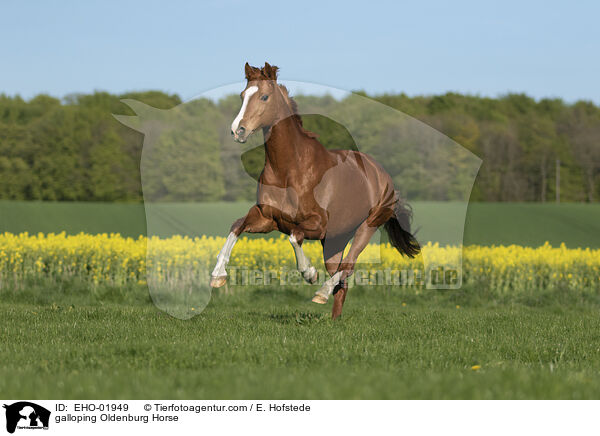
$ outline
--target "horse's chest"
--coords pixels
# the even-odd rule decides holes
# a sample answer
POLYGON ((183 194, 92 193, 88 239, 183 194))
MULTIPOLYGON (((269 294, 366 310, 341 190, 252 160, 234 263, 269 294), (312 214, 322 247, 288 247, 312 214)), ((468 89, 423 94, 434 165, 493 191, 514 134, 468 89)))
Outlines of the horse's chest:
POLYGON ((268 209, 273 219, 281 226, 286 227, 286 224, 297 224, 303 222, 309 216, 313 214, 317 206, 314 202, 314 197, 309 195, 301 189, 293 186, 280 187, 275 185, 269 185, 260 183, 259 187, 258 196, 258 204, 262 207, 268 209))

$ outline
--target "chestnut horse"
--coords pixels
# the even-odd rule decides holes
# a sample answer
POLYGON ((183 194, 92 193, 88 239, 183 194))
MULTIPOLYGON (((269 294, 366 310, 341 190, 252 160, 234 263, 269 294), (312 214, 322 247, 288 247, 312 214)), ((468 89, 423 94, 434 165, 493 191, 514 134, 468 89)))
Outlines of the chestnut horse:
POLYGON ((259 179, 256 203, 246 215, 233 223, 227 240, 219 254, 210 282, 212 287, 219 287, 225 284, 227 274, 225 269, 235 242, 242 232, 266 233, 276 230, 288 235, 296 256, 297 268, 308 283, 316 283, 317 271, 301 249, 304 239, 321 240, 325 266, 330 276, 316 293, 312 301, 325 305, 330 295, 334 295, 332 314, 333 319, 340 317, 348 288, 346 278, 353 273, 355 263, 379 226, 383 225, 389 236, 391 244, 402 254, 412 257, 420 252, 419 244, 410 232, 411 211, 403 204, 395 192, 391 177, 368 155, 352 150, 327 150, 316 138, 315 134, 304 129, 294 101, 289 97, 286 87, 277 83, 277 68, 266 63, 262 69, 245 64, 247 86, 241 94, 242 106, 231 126, 231 133, 235 141, 243 143, 255 130, 262 129, 265 140, 265 165, 259 179), (346 257, 342 256, 346 245, 354 238, 346 257))

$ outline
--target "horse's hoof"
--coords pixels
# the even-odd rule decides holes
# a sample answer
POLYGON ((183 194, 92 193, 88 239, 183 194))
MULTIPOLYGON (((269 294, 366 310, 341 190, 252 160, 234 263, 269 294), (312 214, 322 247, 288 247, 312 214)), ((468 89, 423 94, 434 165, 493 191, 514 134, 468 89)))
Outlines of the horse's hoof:
POLYGON ((213 288, 218 288, 223 286, 224 285, 225 285, 227 278, 227 276, 213 277, 211 275, 210 286, 213 288))
POLYGON ((320 304, 326 304, 328 300, 328 299, 323 296, 319 294, 317 294, 312 298, 312 302, 314 302, 320 304))

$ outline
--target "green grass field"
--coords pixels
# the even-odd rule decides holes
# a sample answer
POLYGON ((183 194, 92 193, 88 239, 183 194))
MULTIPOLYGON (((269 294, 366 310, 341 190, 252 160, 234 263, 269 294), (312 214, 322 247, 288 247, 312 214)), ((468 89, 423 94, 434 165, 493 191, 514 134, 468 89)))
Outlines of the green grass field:
POLYGON ((205 311, 188 321, 177 320, 157 310, 148 300, 146 288, 90 290, 73 284, 52 289, 33 285, 17 292, 3 290, 0 305, 2 332, 0 339, 0 390, 5 398, 47 399, 51 398, 90 399, 127 398, 219 399, 273 398, 278 399, 314 399, 463 398, 467 399, 534 398, 600 398, 598 367, 600 360, 600 301, 589 294, 566 294, 559 291, 540 291, 538 298, 495 297, 479 289, 452 291, 424 291, 422 295, 387 289, 351 289, 342 320, 330 321, 329 308, 310 303, 311 289, 306 286, 294 288, 252 288, 230 295, 216 294, 205 311))
MULTIPOLYGON (((185 399, 349 399, 428 398, 499 399, 600 398, 600 316, 600 295, 597 289, 542 289, 528 293, 503 293, 495 289, 468 287, 458 291, 436 291, 383 287, 351 288, 342 319, 330 321, 331 303, 323 307, 310 302, 314 286, 283 287, 275 286, 232 288, 228 293, 215 291, 207 309, 187 322, 170 317, 151 304, 146 286, 116 288, 70 283, 43 281, 24 285, 21 289, 0 288, 0 391, 5 398, 57 399, 162 398, 185 399)), ((564 242, 571 247, 600 247, 600 205, 486 204, 470 204, 465 230, 465 244, 500 244, 541 245, 548 239, 554 246, 564 242)), ((32 203, 0 201, 0 231, 91 233, 116 232, 133 237, 146 232, 145 212, 142 205, 84 203, 32 203)), ((167 236, 174 233, 225 235, 231 222, 246 211, 248 204, 216 203, 208 204, 169 204, 153 209, 153 232, 167 236)), ((444 220, 452 210, 435 203, 416 203, 414 213, 432 220, 444 220)))
MULTIPOLYGON (((547 241, 556 246, 563 242, 569 247, 600 247, 600 204, 483 203, 470 203, 465 224, 464 243, 468 245, 517 244, 527 246, 541 246, 547 241)), ((44 233, 65 231, 71 234, 82 232, 95 234, 112 232, 134 237, 146 233, 146 216, 142 204, 83 203, 61 203, 0 201, 0 232, 14 232, 44 233)), ((152 234, 168 237, 174 234, 226 236, 232 222, 246 213, 251 203, 223 203, 165 204, 153 208, 151 218, 152 234)), ((460 206, 453 203, 415 202, 413 206, 415 218, 421 228, 421 236, 434 241, 445 241, 445 225, 449 217, 456 214, 460 206)))

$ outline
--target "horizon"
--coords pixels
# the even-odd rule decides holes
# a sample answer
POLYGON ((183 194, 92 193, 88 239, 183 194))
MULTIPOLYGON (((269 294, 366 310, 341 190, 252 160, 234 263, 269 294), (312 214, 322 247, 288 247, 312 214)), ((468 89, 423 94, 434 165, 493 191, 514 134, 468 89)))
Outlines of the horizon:
MULTIPOLYGON (((174 95, 180 98, 182 103, 186 103, 199 98, 206 98, 211 100, 216 103, 220 100, 228 97, 238 95, 240 92, 219 93, 214 90, 209 90, 186 99, 176 92, 169 92, 159 89, 141 89, 125 90, 121 92, 113 92, 103 89, 95 89, 88 92, 74 92, 59 96, 46 93, 39 93, 26 98, 19 94, 10 94, 0 91, 0 96, 11 98, 20 98, 27 103, 40 96, 47 96, 59 100, 63 105, 69 97, 82 95, 92 95, 96 93, 107 93, 111 95, 118 96, 137 93, 158 92, 168 95, 174 95)), ((533 100, 537 103, 547 100, 560 100, 566 105, 570 106, 581 102, 590 103, 600 108, 600 103, 592 100, 583 98, 571 101, 565 99, 559 96, 534 96, 525 92, 508 91, 497 95, 486 95, 449 90, 444 92, 425 94, 416 94, 412 95, 402 91, 393 92, 371 93, 366 92, 366 98, 375 99, 386 96, 398 96, 403 95, 411 99, 425 98, 424 99, 451 94, 458 95, 469 98, 501 100, 501 99, 511 95, 523 95, 533 100)), ((288 81, 282 78, 281 83, 288 87, 291 97, 316 96, 329 96, 339 101, 350 94, 362 94, 366 91, 360 89, 352 90, 344 90, 333 88, 334 93, 324 93, 319 91, 311 92, 306 92, 302 89, 298 92, 294 92, 291 88, 287 86, 288 81)), ((226 88, 232 85, 225 85, 214 89, 226 88)), ((321 86, 317 84, 317 88, 321 86)))

